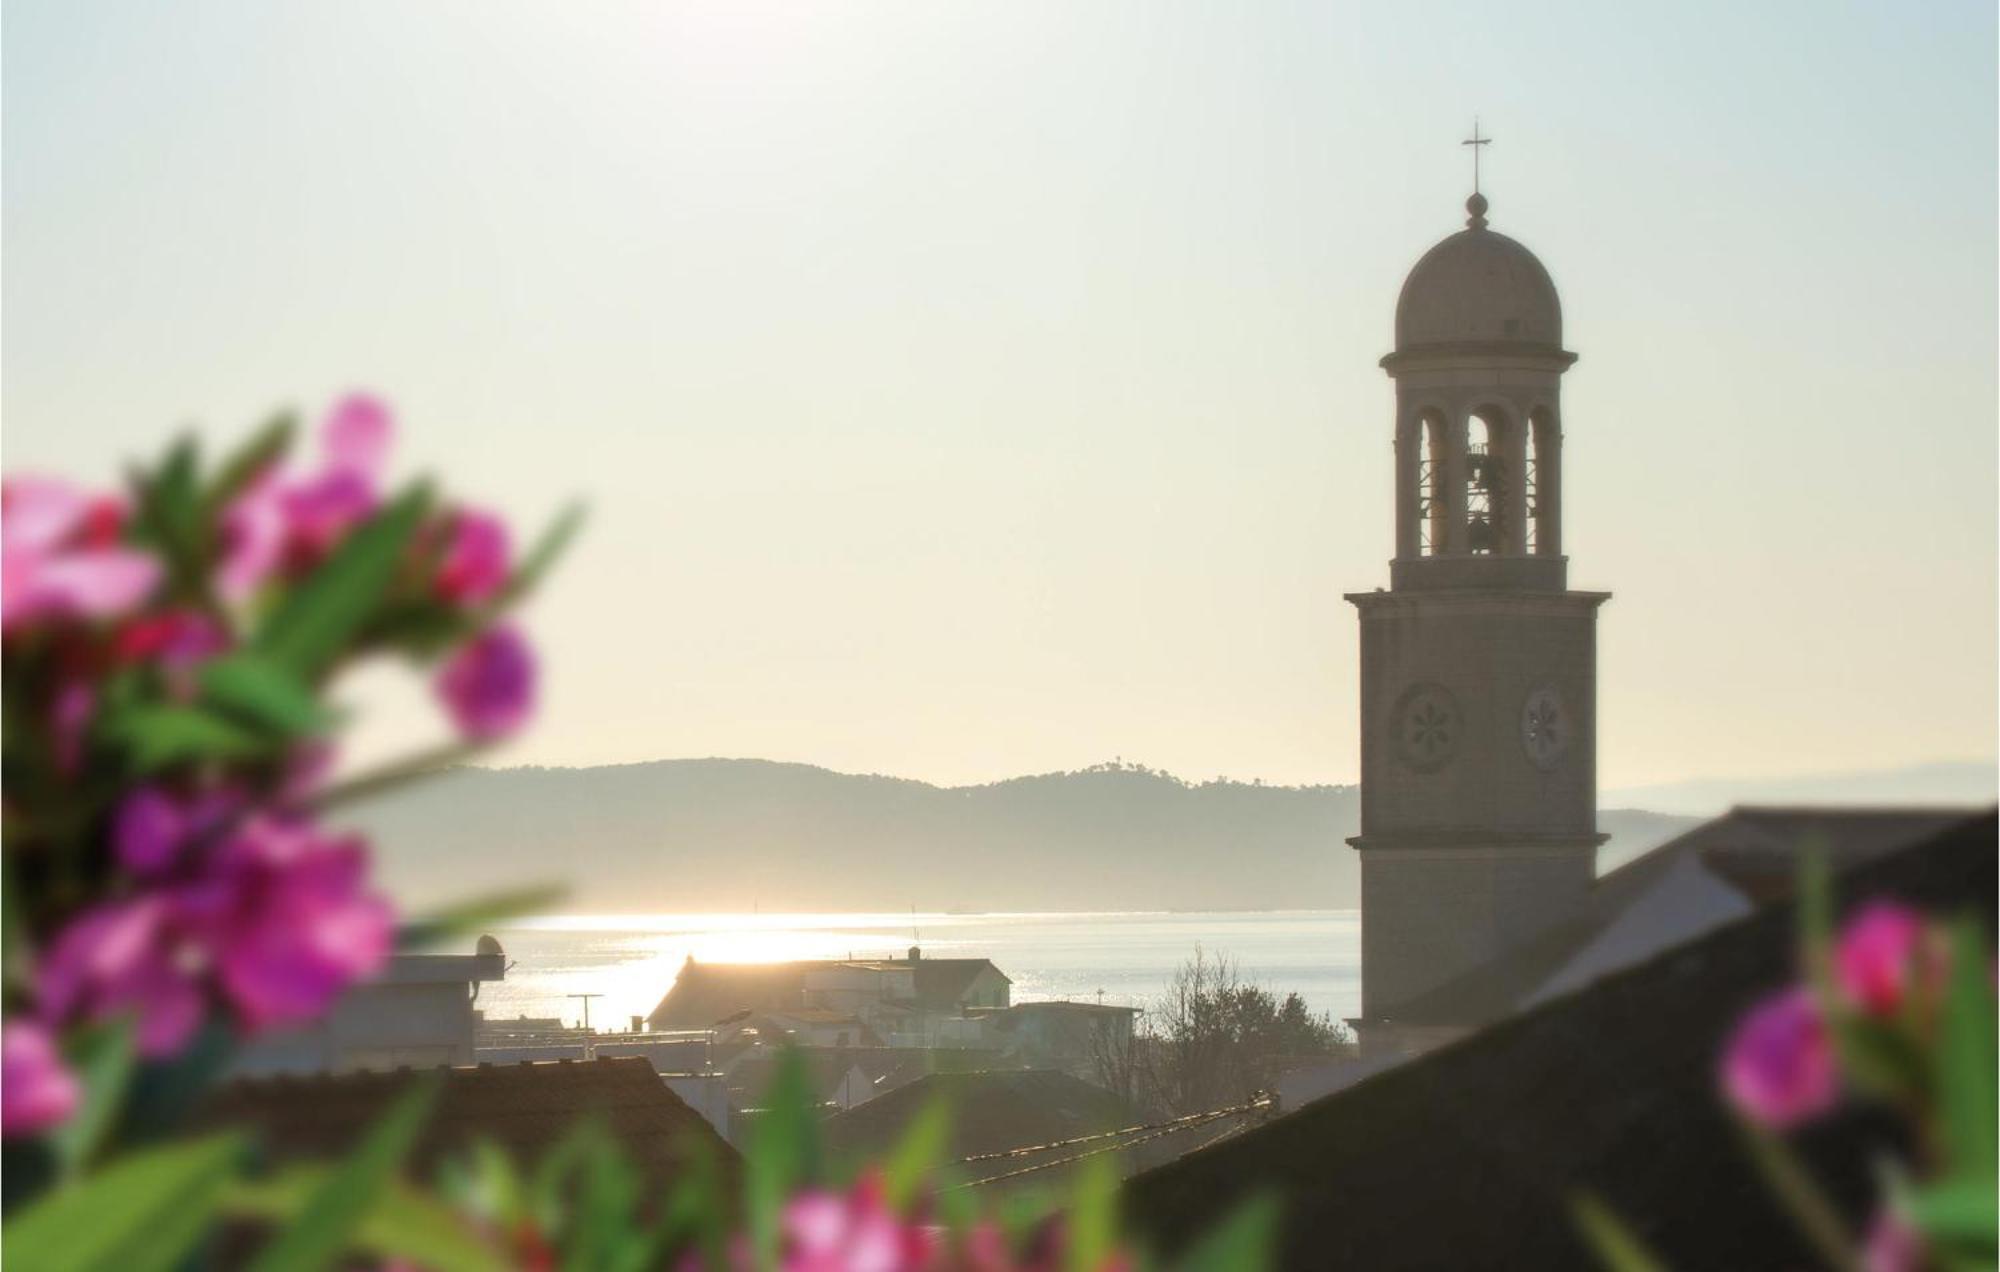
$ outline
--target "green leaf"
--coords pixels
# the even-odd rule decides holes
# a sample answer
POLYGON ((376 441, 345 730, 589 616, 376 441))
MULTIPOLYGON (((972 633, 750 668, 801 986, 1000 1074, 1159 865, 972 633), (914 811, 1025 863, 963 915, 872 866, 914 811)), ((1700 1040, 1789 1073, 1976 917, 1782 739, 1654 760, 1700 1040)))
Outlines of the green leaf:
POLYGON ((132 764, 140 774, 150 774, 189 760, 238 759, 257 756, 272 748, 265 739, 201 707, 153 703, 131 706, 111 716, 104 725, 107 735, 131 752, 132 764))
MULTIPOLYGON (((366 1212, 352 1234, 351 1247, 383 1259, 400 1259, 437 1272, 503 1272, 508 1265, 504 1257, 478 1237, 452 1208, 403 1181, 393 1179, 366 1212)), ((223 1207, 226 1214, 282 1226, 295 1222, 330 1179, 333 1169, 321 1163, 304 1163, 287 1168, 268 1179, 237 1183, 228 1190, 223 1207)))
POLYGON ((242 445, 224 460, 203 498, 204 509, 211 516, 216 515, 246 489, 254 479, 281 459, 290 450, 296 430, 296 416, 290 412, 282 412, 268 421, 242 445))
POLYGON ((225 712, 269 732, 290 739, 322 732, 331 723, 331 715, 321 704, 308 684, 291 670, 254 651, 244 650, 215 660, 204 667, 199 680, 207 702, 225 712))
POLYGON ((434 945, 451 938, 479 931, 505 920, 549 911, 565 895, 566 889, 558 886, 539 886, 492 894, 420 917, 400 927, 395 944, 400 951, 434 945))
POLYGON ((392 1178, 416 1139, 441 1087, 436 1075, 428 1075, 412 1085, 370 1131, 357 1149, 307 1198, 299 1214, 251 1264, 252 1272, 306 1272, 328 1266, 352 1245, 358 1229, 391 1184, 392 1178))
POLYGON ((588 514, 582 504, 572 504, 566 508, 539 538, 489 606, 490 612, 497 613, 506 611, 528 596, 565 552, 585 523, 588 514))
POLYGON ((745 1166, 745 1184, 753 1256, 757 1267, 775 1267, 779 1245, 779 1219, 786 1200, 795 1188, 817 1180, 821 1169, 818 1117, 803 1056, 789 1046, 782 1054, 765 1100, 766 1108, 754 1124, 745 1166))
POLYGON ((1584 1243, 1609 1272, 1664 1272, 1666 1266, 1608 1205, 1593 1193, 1584 1192, 1576 1195, 1571 1202, 1572 1218, 1584 1243))
POLYGON ((1951 926, 1951 959, 1938 1052, 1938 1095, 1945 1155, 1950 1175, 1985 1181, 1989 1191, 2000 1176, 2000 1098, 1995 1097, 2000 1058, 1996 1056, 1996 1015, 1993 991, 1988 981, 1988 958, 1977 922, 1967 919, 1951 926))
POLYGON ((1068 1242, 1063 1258, 1068 1272, 1095 1272, 1113 1258, 1117 1249, 1117 1172, 1106 1155, 1085 1159, 1076 1170, 1069 1210, 1068 1242))
POLYGON ((125 1155, 102 1170, 71 1185, 57 1189, 0 1226, 0 1265, 40 1272, 166 1272, 180 1265, 207 1229, 243 1151, 241 1136, 225 1134, 125 1155))
POLYGON ((1910 1189, 1900 1201, 1908 1220, 1933 1243, 1949 1244, 1965 1253, 1992 1252, 1996 1247, 1996 1228, 2000 1226, 2000 1197, 1991 1180, 1971 1176, 1958 1176, 1927 1187, 1910 1189))
POLYGON ((1255 1272, 1275 1266, 1281 1207, 1277 1199, 1269 1195, 1256 1195, 1234 1208, 1221 1222, 1208 1232, 1173 1264, 1175 1272, 1255 1272))
POLYGON ((941 1098, 931 1101, 911 1124, 887 1159, 884 1169, 885 1200, 890 1207, 899 1211, 911 1201, 919 1188, 943 1158, 949 1138, 952 1121, 952 1110, 948 1101, 941 1098))
POLYGON ((1832 1003, 1832 977, 1831 952, 1835 904, 1833 883, 1824 837, 1816 834, 1804 837, 1798 846, 1799 871, 1797 913, 1801 954, 1807 981, 1823 1003, 1832 1003))
POLYGON ((1922 1100, 1932 1087, 1931 1061, 1922 1048, 1906 1030, 1888 1028, 1869 1018, 1847 1010, 1827 1013, 1843 1071, 1857 1088, 1898 1101, 1922 1100))
POLYGON ((256 648, 278 665, 307 680, 316 679, 336 659, 355 634, 364 627, 385 598, 431 500, 428 491, 421 487, 409 491, 349 534, 332 556, 283 601, 254 643, 256 648))
POLYGON ((134 491, 131 533, 136 543, 153 548, 162 557, 174 590, 183 597, 200 598, 205 592, 208 538, 199 497, 199 452, 196 440, 189 435, 176 442, 160 465, 152 473, 135 475, 132 481, 134 491))
POLYGON ((63 1175, 70 1178, 80 1173, 115 1122, 124 1103, 135 1060, 134 1023, 129 1019, 85 1032, 71 1050, 71 1058, 82 1087, 82 1098, 76 1113, 50 1137, 63 1175))

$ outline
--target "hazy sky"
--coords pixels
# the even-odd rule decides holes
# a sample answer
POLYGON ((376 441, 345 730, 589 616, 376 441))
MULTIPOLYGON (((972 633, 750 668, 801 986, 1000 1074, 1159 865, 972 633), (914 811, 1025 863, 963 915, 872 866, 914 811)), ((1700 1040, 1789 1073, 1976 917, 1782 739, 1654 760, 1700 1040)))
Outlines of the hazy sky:
MULTIPOLYGON (((1992 755, 1996 722, 1996 36, 1993 4, 1011 4, 9 3, 4 8, 5 465, 97 476, 188 420, 235 433, 281 403, 319 404, 351 384, 379 389, 403 412, 407 460, 529 522, 584 494, 596 522, 530 622, 550 661, 546 711, 509 761, 574 763, 746 754, 957 782, 1084 765, 1116 754, 1190 775, 1347 782, 1357 773, 1356 619, 1340 594, 1388 582, 1392 385, 1379 369, 1403 272, 1464 217, 1466 128, 1482 115, 1493 225, 1534 247, 1557 279, 1578 364, 1566 379, 1566 537, 1575 585, 1615 591, 1601 623, 1600 776, 1606 786, 1992 755)), ((435 726, 413 688, 378 684, 375 747, 435 726)))

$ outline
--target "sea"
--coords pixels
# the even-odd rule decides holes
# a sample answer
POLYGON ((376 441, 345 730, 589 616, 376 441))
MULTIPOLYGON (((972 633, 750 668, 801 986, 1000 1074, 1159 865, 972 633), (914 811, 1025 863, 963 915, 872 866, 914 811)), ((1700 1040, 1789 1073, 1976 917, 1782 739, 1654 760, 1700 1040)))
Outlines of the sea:
POLYGON ((504 980, 482 984, 477 1002, 489 1020, 552 1016, 601 1029, 627 1029, 633 1016, 646 1016, 668 991, 685 960, 735 962, 901 957, 915 944, 928 957, 985 957, 1011 978, 1013 1001, 1071 1000, 1146 1007, 1163 995, 1179 967, 1200 951, 1232 960, 1243 978, 1279 994, 1298 992, 1312 1009, 1340 1018, 1357 1014, 1360 1002, 1360 923, 1357 909, 1260 912, 760 914, 656 915, 568 915, 523 919, 493 930, 509 961, 504 980))

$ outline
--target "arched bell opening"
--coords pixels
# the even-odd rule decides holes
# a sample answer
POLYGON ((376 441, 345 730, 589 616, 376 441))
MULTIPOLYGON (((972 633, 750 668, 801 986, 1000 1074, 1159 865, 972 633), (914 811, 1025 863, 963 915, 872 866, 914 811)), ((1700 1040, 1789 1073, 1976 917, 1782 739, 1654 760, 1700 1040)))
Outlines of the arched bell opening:
POLYGON ((1476 410, 1468 417, 1465 474, 1465 550, 1474 555, 1492 555, 1501 551, 1505 513, 1504 488, 1507 480, 1500 429, 1491 411, 1476 410))
POLYGON ((1417 430, 1420 448, 1416 502, 1420 555, 1436 555, 1446 550, 1448 542, 1449 499, 1445 497, 1443 482, 1447 466, 1445 460, 1448 448, 1448 422, 1442 411, 1428 410, 1420 413, 1417 430))
POLYGON ((1527 441, 1521 420, 1506 408, 1490 404, 1469 411, 1465 476, 1466 488, 1466 551, 1476 555, 1517 556, 1529 551, 1526 499, 1527 441))
POLYGON ((1528 420, 1533 447, 1528 457, 1525 515, 1530 538, 1527 550, 1539 555, 1562 555, 1560 506, 1561 488, 1561 435, 1558 416, 1552 406, 1535 407, 1528 420))

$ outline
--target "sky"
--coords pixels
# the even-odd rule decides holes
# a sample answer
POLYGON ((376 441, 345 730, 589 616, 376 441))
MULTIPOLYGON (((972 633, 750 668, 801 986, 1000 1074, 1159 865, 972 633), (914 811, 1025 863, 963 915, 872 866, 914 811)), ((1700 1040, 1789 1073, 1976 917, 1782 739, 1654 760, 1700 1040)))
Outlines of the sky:
MULTIPOLYGON (((7 1, 0 39, 4 207, 0 407, 6 468, 103 480, 186 424, 228 439, 287 404, 313 413, 349 387, 376 389, 398 407, 403 472, 433 472, 527 530, 576 496, 592 507, 590 530, 527 617, 546 664, 541 717, 500 763, 592 764, 684 756, 757 756, 960 784, 1125 758, 1190 776, 1343 783, 1358 773, 1357 620, 1341 594, 1385 584, 1392 547, 1390 325, 1400 279, 1424 249, 1462 224, 1472 117, 1494 138, 1483 169, 1493 225, 1539 253, 1565 302, 1565 534, 1574 586, 1614 592, 1600 622, 1599 773, 1603 786, 1854 769, 1994 755, 1996 722, 1996 31, 1992 4, 1012 4, 72 3, 7 1)), ((408 748, 445 731, 416 679, 380 672, 350 685, 362 756, 408 748)))

